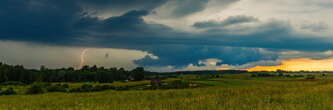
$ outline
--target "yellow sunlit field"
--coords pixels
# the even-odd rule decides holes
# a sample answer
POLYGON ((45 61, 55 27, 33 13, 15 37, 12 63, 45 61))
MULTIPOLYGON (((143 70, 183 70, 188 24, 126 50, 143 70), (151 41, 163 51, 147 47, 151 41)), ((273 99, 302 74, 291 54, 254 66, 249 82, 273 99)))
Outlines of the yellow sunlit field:
MULTIPOLYGON (((224 74, 222 78, 199 78, 196 76, 185 76, 174 79, 168 79, 163 82, 169 82, 173 80, 189 80, 194 83, 202 85, 201 87, 181 89, 168 89, 144 90, 134 89, 117 91, 119 90, 109 90, 98 92, 65 93, 59 92, 49 92, 41 94, 31 95, 21 94, 5 96, 0 96, 0 109, 3 110, 329 110, 333 109, 333 75, 327 74, 325 75, 319 74, 314 74, 315 78, 308 79, 304 77, 295 78, 285 77, 253 77, 249 74, 224 74)), ((127 86, 126 84, 133 86, 140 85, 148 85, 150 81, 141 81, 137 82, 119 82, 109 83, 110 85, 127 86)), ((15 90, 24 91, 26 87, 24 86, 13 86, 15 90)), ((71 87, 82 85, 84 83, 69 83, 71 87)), ((99 85, 96 83, 91 83, 94 85, 99 85)))

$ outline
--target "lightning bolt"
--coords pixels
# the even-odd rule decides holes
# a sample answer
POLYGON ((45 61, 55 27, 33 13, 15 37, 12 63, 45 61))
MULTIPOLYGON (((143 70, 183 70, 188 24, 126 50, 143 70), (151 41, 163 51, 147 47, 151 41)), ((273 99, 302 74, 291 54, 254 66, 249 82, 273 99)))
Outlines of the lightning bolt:
POLYGON ((85 64, 85 56, 88 50, 89 49, 83 49, 83 50, 80 55, 80 63, 79 68, 82 68, 85 64))

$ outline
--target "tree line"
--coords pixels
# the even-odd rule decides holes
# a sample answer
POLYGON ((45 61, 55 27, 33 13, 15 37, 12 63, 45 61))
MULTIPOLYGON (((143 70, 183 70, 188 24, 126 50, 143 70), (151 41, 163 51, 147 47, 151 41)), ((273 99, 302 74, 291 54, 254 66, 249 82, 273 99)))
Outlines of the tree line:
POLYGON ((57 69, 49 69, 44 66, 41 66, 40 70, 34 69, 27 69, 23 67, 25 66, 19 65, 10 65, 2 63, 0 63, 0 82, 17 81, 25 83, 42 82, 99 82, 103 83, 116 81, 135 80, 135 81, 142 80, 145 78, 145 74, 149 74, 150 72, 145 71, 143 67, 138 67, 134 69, 129 71, 124 69, 125 68, 113 68, 97 67, 96 65, 92 66, 85 66, 80 69, 74 69, 73 67, 57 69))

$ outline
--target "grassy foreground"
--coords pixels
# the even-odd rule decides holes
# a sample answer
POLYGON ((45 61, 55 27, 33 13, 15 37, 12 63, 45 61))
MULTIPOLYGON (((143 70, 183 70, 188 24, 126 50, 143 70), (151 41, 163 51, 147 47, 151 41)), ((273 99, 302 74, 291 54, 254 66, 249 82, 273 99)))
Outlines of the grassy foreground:
POLYGON ((106 91, 100 92, 78 93, 49 93, 34 95, 22 95, 0 96, 0 110, 333 110, 333 78, 327 78, 312 80, 306 80, 282 78, 248 78, 244 77, 236 78, 225 76, 225 78, 198 80, 194 81, 211 86, 198 88, 186 89, 150 90, 106 91))

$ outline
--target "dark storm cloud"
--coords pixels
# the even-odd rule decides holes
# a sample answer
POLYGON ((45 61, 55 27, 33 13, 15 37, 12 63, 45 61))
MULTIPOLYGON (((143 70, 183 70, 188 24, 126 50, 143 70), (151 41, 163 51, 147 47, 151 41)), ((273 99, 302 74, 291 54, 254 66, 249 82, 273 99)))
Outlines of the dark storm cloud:
POLYGON ((71 27, 76 20, 80 19, 81 13, 81 9, 73 1, 63 0, 2 0, 0 3, 0 38, 3 40, 9 40, 32 41, 38 41, 48 43, 59 41, 66 41, 70 39, 68 36, 72 36, 77 32, 71 27))
POLYGON ((126 10, 133 7, 137 7, 143 9, 151 9, 155 8, 168 1, 168 0, 134 0, 77 0, 81 2, 79 3, 88 6, 94 7, 95 9, 102 8, 110 8, 119 10, 120 9, 126 10))
MULTIPOLYGON (((201 60, 211 58, 221 59, 225 64, 246 64, 244 63, 265 60, 276 60, 276 54, 262 52, 259 48, 313 51, 322 51, 332 49, 333 45, 329 39, 319 39, 312 36, 296 34, 288 23, 278 22, 263 23, 258 26, 233 29, 219 28, 220 25, 228 26, 241 23, 256 21, 256 19, 251 17, 240 16, 228 19, 220 23, 202 26, 208 29, 204 32, 198 33, 180 32, 162 24, 154 24, 145 22, 142 17, 149 15, 152 10, 132 10, 125 13, 120 16, 115 16, 104 19, 99 19, 91 15, 87 14, 81 4, 87 2, 82 0, 3 0, 0 3, 0 40, 9 40, 58 45, 67 46, 82 46, 105 47, 128 49, 134 49, 147 51, 159 57, 159 59, 153 59, 149 57, 136 61, 137 64, 144 65, 161 65, 159 66, 171 65, 184 66, 188 64, 196 64, 201 60)), ((115 1, 110 3, 127 3, 125 2, 115 1)), ((94 4, 98 5, 102 3, 98 3, 98 1, 94 4)))
POLYGON ((222 63, 225 64, 238 65, 256 61, 265 60, 272 60, 277 58, 277 54, 270 52, 263 51, 259 49, 251 48, 232 47, 214 46, 191 46, 183 45, 185 46, 175 45, 168 45, 164 46, 158 46, 154 48, 149 48, 144 50, 150 52, 159 57, 159 59, 154 59, 149 56, 146 56, 145 58, 136 61, 137 64, 145 66, 168 66, 170 65, 178 67, 183 67, 189 65, 187 64, 192 64, 200 66, 203 66, 199 64, 199 60, 214 58, 222 60, 221 64, 222 63))
POLYGON ((198 22, 193 25, 193 27, 200 28, 210 28, 225 27, 229 26, 234 25, 245 23, 254 22, 258 21, 258 19, 250 16, 238 15, 240 16, 233 16, 229 17, 225 20, 221 22, 214 21, 210 21, 198 22))
POLYGON ((175 8, 173 11, 174 16, 179 17, 181 17, 189 15, 193 13, 198 12, 204 10, 209 1, 210 0, 175 0, 174 3, 176 7, 175 8))
MULTIPOLYGON (((11 0, 2 0, 0 3, 0 39, 5 40, 27 41, 43 43, 49 43, 63 45, 69 45, 74 42, 92 35, 102 35, 100 34, 115 32, 110 35, 117 36, 123 36, 130 33, 142 33, 150 34, 157 31, 143 32, 148 28, 156 28, 162 30, 166 27, 157 24, 153 25, 148 25, 143 21, 141 17, 147 15, 149 11, 131 11, 119 17, 111 17, 105 20, 100 20, 95 17, 90 15, 82 8, 81 3, 89 2, 84 0, 11 0)), ((130 2, 115 0, 110 0, 105 3, 114 3, 118 6, 129 4, 133 4, 140 1, 134 0, 126 0, 130 2)), ((97 0, 95 4, 103 5, 97 0)), ((145 5, 145 2, 140 3, 145 5)))
POLYGON ((110 13, 108 12, 123 13, 132 10, 152 10, 169 1, 170 0, 78 0, 80 1, 79 4, 86 9, 87 9, 94 12, 101 13, 110 13))
POLYGON ((130 37, 138 37, 143 36, 141 37, 145 37, 149 36, 147 35, 160 37, 161 33, 162 32, 167 33, 168 31, 172 31, 172 29, 166 26, 158 24, 148 24, 141 18, 149 14, 149 12, 144 10, 139 10, 141 11, 132 11, 128 12, 121 16, 115 17, 111 17, 107 19, 103 20, 94 20, 83 22, 77 23, 80 25, 86 25, 84 26, 78 26, 80 27, 91 33, 91 32, 95 33, 92 35, 96 36, 108 38, 111 37, 125 37, 123 38, 130 37))

